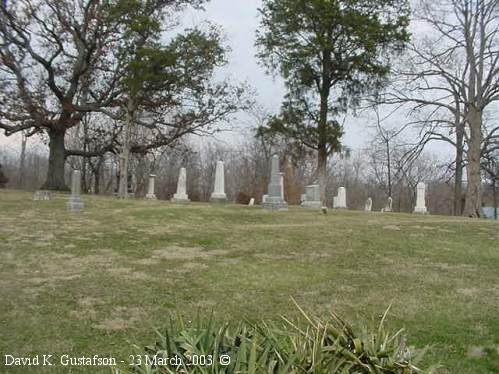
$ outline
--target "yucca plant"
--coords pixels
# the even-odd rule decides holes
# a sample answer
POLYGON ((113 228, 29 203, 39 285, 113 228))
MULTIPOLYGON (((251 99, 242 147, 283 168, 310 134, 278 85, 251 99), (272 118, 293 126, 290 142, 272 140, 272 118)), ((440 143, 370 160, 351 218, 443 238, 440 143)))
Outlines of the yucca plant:
POLYGON ((358 335, 349 324, 332 312, 327 318, 313 317, 297 305, 301 317, 293 321, 284 317, 281 322, 273 323, 262 322, 256 323, 245 321, 237 325, 218 324, 212 319, 197 318, 191 322, 187 322, 177 315, 162 332, 157 331, 158 337, 156 344, 143 350, 135 347, 140 357, 177 357, 177 361, 161 362, 150 360, 143 360, 132 368, 117 369, 116 373, 168 374, 172 373, 209 374, 265 373, 272 374, 404 374, 429 373, 416 366, 425 353, 425 349, 417 351, 406 346, 403 330, 391 332, 386 329, 385 323, 389 308, 384 314, 376 328, 370 330, 365 329, 358 335), (212 357, 209 361, 193 363, 193 357, 212 357))

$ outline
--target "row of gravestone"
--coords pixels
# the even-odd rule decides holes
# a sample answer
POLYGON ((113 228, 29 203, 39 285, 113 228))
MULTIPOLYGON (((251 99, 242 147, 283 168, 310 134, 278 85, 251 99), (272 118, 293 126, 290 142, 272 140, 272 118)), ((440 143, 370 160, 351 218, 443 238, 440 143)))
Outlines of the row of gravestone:
MULTIPOLYGON (((264 195, 263 200, 263 207, 269 210, 287 210, 287 204, 284 199, 284 181, 283 174, 279 169, 279 158, 275 154, 272 159, 271 174, 271 180, 268 189, 268 195, 264 195)), ((309 208, 322 208, 320 193, 320 186, 317 184, 305 186, 305 193, 301 195, 301 206, 309 208)), ((426 214, 428 211, 426 207, 425 184, 421 182, 417 186, 417 199, 414 213, 426 214)), ((333 197, 333 208, 338 209, 347 209, 346 187, 339 187, 337 196, 333 197)), ((365 211, 372 211, 373 202, 370 196, 365 203, 365 211)), ((393 199, 389 197, 387 206, 381 212, 391 212, 393 199)))
MULTIPOLYGON (((218 161, 216 165, 214 192, 212 193, 210 201, 215 202, 223 202, 227 201, 227 197, 225 191, 224 162, 218 161)), ((187 192, 187 182, 186 169, 181 167, 177 184, 177 190, 171 201, 178 203, 186 203, 190 201, 187 192)), ((155 175, 150 175, 149 181, 148 192, 145 198, 152 199, 156 199, 155 192, 155 175)))
MULTIPOLYGON (((71 194, 68 204, 68 209, 73 212, 79 212, 85 207, 81 199, 81 172, 75 169, 72 174, 71 194)), ((225 187, 224 174, 224 163, 220 161, 217 162, 215 180, 215 187, 211 197, 211 201, 222 202, 228 200, 224 191, 225 187)), ((177 190, 172 199, 172 202, 181 203, 188 203, 190 200, 187 194, 186 177, 186 169, 181 167, 177 185, 177 190)), ((151 174, 149 177, 148 192, 146 195, 146 199, 156 199, 155 190, 155 181, 156 175, 151 174)), ((36 191, 33 198, 34 201, 50 200, 50 191, 36 191)), ((252 199, 250 205, 254 205, 254 199, 252 199)))
MULTIPOLYGON (((267 194, 263 196, 262 205, 265 209, 272 211, 283 211, 288 209, 288 205, 284 198, 284 177, 279 168, 279 159, 277 155, 273 155, 271 163, 271 176, 267 194)), ((84 205, 81 199, 81 171, 75 170, 72 175, 71 195, 68 204, 68 209, 75 212, 83 210, 84 205)), ((211 201, 216 202, 224 202, 228 200, 225 191, 224 162, 218 160, 216 167, 214 190, 211 196, 211 201)), ((306 187, 305 192, 301 198, 301 206, 309 208, 321 208, 320 189, 319 185, 315 184, 306 187)), ((190 201, 187 192, 187 186, 186 169, 181 167, 177 185, 177 190, 172 199, 172 202, 179 203, 186 203, 190 201)), ((419 183, 417 187, 417 200, 415 213, 427 213, 425 201, 425 187, 424 183, 419 183)), ((333 208, 338 209, 347 209, 347 204, 346 191, 345 187, 338 188, 338 195, 333 198, 333 208)), ((146 199, 156 199, 155 190, 155 175, 151 174, 149 177, 148 192, 146 195, 146 199)), ((34 200, 50 200, 49 192, 45 191, 37 191, 34 196, 34 200)), ((392 211, 392 200, 390 196, 387 206, 381 211, 388 212, 392 211)), ((365 207, 365 211, 372 211, 372 199, 368 198, 365 207)), ((251 198, 249 205, 254 205, 254 198, 251 198)))

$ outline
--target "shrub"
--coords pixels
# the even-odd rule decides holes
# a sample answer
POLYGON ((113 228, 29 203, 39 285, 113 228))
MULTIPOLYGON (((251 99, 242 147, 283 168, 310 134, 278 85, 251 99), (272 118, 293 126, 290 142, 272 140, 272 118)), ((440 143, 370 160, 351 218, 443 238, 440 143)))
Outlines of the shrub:
POLYGON ((236 202, 239 204, 248 205, 251 199, 251 195, 245 192, 239 192, 237 196, 236 202))
POLYGON ((168 363, 154 364, 152 358, 148 363, 144 360, 133 368, 125 368, 117 373, 187 373, 191 374, 224 373, 244 373, 303 374, 307 373, 324 374, 410 374, 426 372, 416 366, 424 354, 425 350, 416 351, 407 347, 401 330, 391 334, 385 327, 386 311, 377 328, 369 332, 355 333, 352 327, 333 313, 326 319, 311 316, 298 307, 302 316, 294 322, 285 318, 279 323, 254 323, 246 322, 233 326, 226 324, 220 325, 211 320, 199 318, 189 324, 179 317, 173 318, 163 333, 158 332, 159 338, 154 346, 146 347, 145 351, 135 347, 139 357, 180 357, 174 364, 168 363), (186 364, 194 357, 206 357, 212 355, 212 365, 203 365, 190 366, 186 364), (220 359, 230 357, 231 361, 229 365, 222 365, 220 359), (174 365, 183 362, 178 368, 174 365))

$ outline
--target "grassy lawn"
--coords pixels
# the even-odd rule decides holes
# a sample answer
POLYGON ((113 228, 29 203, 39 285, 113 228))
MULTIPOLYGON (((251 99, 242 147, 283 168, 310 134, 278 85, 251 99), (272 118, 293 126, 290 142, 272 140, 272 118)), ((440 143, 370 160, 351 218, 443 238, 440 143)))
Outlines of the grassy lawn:
POLYGON ((30 193, 0 190, 0 373, 45 372, 49 373, 110 372, 110 369, 53 367, 15 368, 3 366, 5 354, 25 355, 44 354, 80 356, 98 354, 125 360, 133 353, 132 342, 144 345, 155 341, 154 328, 162 326, 171 312, 178 311, 187 316, 214 312, 219 319, 277 319, 281 314, 293 315, 297 312, 290 298, 316 314, 326 314, 331 308, 355 324, 364 324, 378 317, 390 303, 389 326, 395 329, 405 326, 409 344, 419 347, 433 345, 427 362, 445 364, 453 374, 499 373, 499 223, 447 217, 355 212, 331 212, 326 216, 315 210, 291 208, 289 212, 269 213, 258 207, 201 204, 175 205, 169 203, 84 196, 85 212, 70 215, 66 209, 66 197, 61 195, 49 202, 34 202, 30 193), (477 347, 490 349, 484 355, 468 354, 477 347))

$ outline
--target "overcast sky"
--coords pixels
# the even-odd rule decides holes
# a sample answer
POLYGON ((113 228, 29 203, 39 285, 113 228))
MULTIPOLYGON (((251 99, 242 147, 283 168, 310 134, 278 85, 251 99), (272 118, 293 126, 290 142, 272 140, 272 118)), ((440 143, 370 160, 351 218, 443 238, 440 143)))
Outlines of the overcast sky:
MULTIPOLYGON (((188 11, 183 19, 184 26, 187 27, 196 25, 206 20, 216 23, 222 27, 227 37, 227 43, 232 49, 228 66, 221 74, 231 76, 236 81, 247 82, 255 89, 258 95, 256 99, 263 106, 273 112, 278 112, 284 91, 282 81, 266 75, 264 69, 259 65, 255 56, 256 50, 254 46, 255 32, 258 26, 258 8, 261 4, 261 0, 213 0, 205 6, 206 12, 188 11)), ((371 137, 372 130, 368 127, 374 124, 373 118, 369 116, 350 117, 345 124, 345 136, 343 140, 346 145, 358 149, 371 137)), ((238 119, 238 123, 234 124, 239 130, 233 133, 221 135, 220 140, 228 142, 238 142, 242 136, 247 136, 249 118, 242 114, 238 119)), ((0 145, 12 145, 20 143, 14 137, 9 140, 0 133, 0 145)), ((443 149, 441 144, 435 144, 431 149, 442 154, 449 151, 443 149)))
MULTIPOLYGON (((197 12, 191 11, 187 13, 184 21, 186 26, 193 26, 207 20, 222 26, 232 50, 228 67, 223 72, 238 81, 246 81, 256 90, 258 103, 271 112, 278 112, 281 104, 284 93, 283 84, 279 77, 275 78, 266 74, 264 68, 259 65, 256 57, 255 38, 255 34, 259 24, 258 9, 263 1, 260 0, 212 0, 205 8, 205 12, 197 12)), ((373 124, 371 117, 358 117, 356 118, 348 118, 345 124, 345 136, 343 140, 346 145, 355 148, 360 148, 366 141, 370 130, 366 132, 366 125, 373 124)), ((238 140, 237 133, 246 135, 250 119, 241 114, 238 129, 236 134, 222 136, 223 141, 238 140)))

